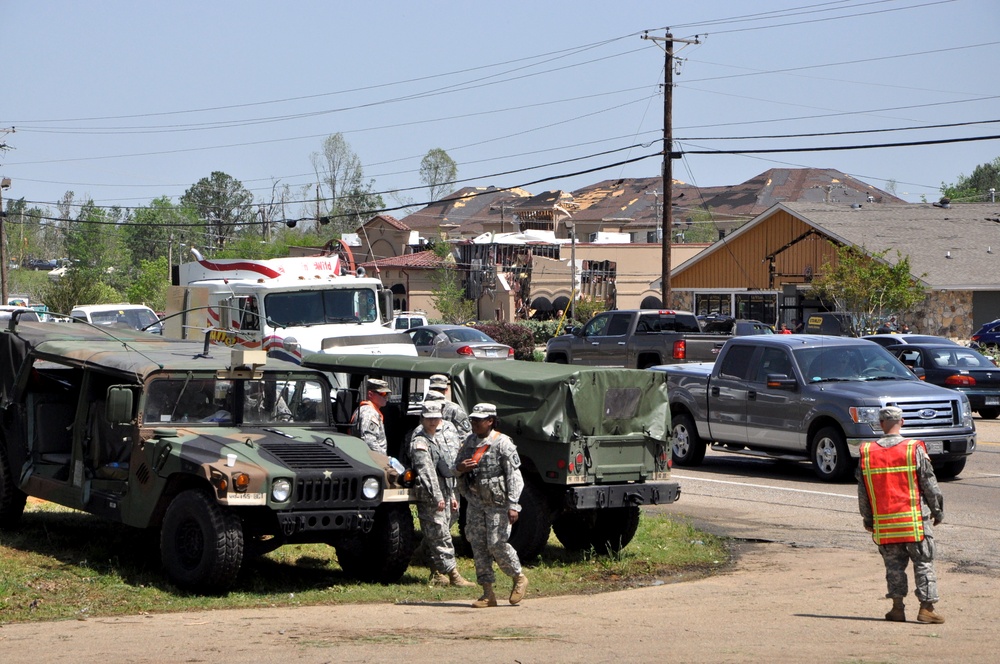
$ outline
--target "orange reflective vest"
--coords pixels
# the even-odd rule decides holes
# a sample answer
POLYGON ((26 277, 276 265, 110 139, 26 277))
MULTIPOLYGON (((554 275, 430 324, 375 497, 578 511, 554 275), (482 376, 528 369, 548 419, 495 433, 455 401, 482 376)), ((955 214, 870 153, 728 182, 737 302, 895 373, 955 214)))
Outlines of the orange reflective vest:
POLYGON ((923 541, 924 537, 921 510, 921 497, 917 471, 919 464, 917 452, 918 447, 925 448, 922 440, 906 439, 887 449, 874 442, 866 443, 861 446, 860 460, 863 478, 873 513, 873 538, 877 545, 923 541))

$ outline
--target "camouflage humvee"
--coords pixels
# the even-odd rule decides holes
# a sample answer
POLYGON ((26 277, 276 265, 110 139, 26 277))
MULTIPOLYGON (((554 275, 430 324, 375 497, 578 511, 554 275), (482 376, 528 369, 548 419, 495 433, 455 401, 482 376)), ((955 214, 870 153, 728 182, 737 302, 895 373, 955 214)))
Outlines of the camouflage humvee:
POLYGON ((231 351, 191 342, 170 340, 119 330, 110 333, 86 324, 17 323, 16 318, 0 337, 0 527, 12 527, 21 518, 28 495, 88 512, 130 526, 158 530, 162 563, 170 579, 180 587, 201 592, 219 592, 231 587, 245 557, 263 554, 287 543, 320 542, 335 545, 342 570, 361 579, 385 582, 397 581, 407 568, 412 551, 413 523, 408 504, 409 490, 400 485, 399 467, 355 438, 338 433, 331 425, 330 385, 324 373, 265 358, 261 351, 231 351))
POLYGON ((510 436, 518 448, 525 484, 521 499, 522 512, 512 531, 510 541, 524 560, 540 554, 552 529, 564 547, 579 550, 592 547, 599 553, 619 550, 630 542, 638 525, 641 504, 671 504, 681 495, 678 484, 670 480, 670 415, 666 381, 655 372, 516 361, 494 362, 407 357, 315 354, 305 357, 302 365, 334 373, 336 422, 343 422, 361 394, 362 381, 369 377, 388 379, 395 389, 389 407, 382 409, 391 454, 400 454, 405 434, 416 425, 416 409, 426 392, 426 378, 437 373, 451 375, 453 399, 468 411, 479 401, 497 405, 499 430, 510 436))

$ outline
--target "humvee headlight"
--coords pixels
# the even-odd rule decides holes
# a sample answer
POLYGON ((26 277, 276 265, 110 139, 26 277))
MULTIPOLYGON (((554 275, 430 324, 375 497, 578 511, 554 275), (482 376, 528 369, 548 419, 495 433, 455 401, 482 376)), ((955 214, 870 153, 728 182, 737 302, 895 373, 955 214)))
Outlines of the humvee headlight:
POLYGON ((379 493, 380 485, 377 479, 373 477, 369 477, 364 480, 362 488, 362 494, 364 498, 370 500, 376 498, 379 493))
POLYGON ((272 484, 271 494, 274 501, 279 502, 283 502, 289 499, 291 492, 291 482, 287 479, 276 479, 272 484))

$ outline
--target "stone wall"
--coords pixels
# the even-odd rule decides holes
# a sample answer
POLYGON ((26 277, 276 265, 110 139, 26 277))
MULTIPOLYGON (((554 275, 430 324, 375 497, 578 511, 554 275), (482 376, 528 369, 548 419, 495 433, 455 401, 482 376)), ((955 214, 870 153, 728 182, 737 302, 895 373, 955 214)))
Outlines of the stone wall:
POLYGON ((975 331, 973 327, 973 299, 971 291, 932 291, 926 297, 924 302, 914 307, 912 315, 906 317, 912 332, 935 335, 961 340, 968 340, 975 331))

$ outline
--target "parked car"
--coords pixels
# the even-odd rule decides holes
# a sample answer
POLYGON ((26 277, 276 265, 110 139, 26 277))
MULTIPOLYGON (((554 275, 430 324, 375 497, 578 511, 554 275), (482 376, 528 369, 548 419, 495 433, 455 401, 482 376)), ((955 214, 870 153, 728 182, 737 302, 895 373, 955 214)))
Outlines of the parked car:
POLYGON ((1000 344, 1000 319, 997 319, 983 325, 971 338, 974 347, 982 349, 996 349, 1000 344))
POLYGON ((9 321, 15 312, 22 312, 18 319, 21 322, 39 322, 43 320, 38 311, 32 308, 24 306, 16 306, 9 305, 5 306, 0 306, 0 321, 9 321))
POLYGON ((123 303, 125 304, 105 304, 76 306, 70 313, 71 318, 97 325, 120 325, 136 330, 141 330, 156 334, 162 334, 162 324, 152 309, 147 306, 123 303))
POLYGON ((386 326, 396 330, 405 330, 428 325, 428 321, 425 312, 419 311, 412 312, 410 311, 396 312, 393 318, 386 326))
POLYGON ((967 396, 973 410, 985 419, 996 419, 1000 414, 1000 369, 988 358, 973 349, 953 344, 910 344, 889 346, 887 350, 898 357, 906 366, 923 371, 923 379, 928 383, 954 389, 963 393, 967 396))
POLYGON ((408 333, 412 339, 419 355, 447 358, 459 358, 493 360, 514 359, 514 351, 512 347, 497 342, 484 333, 471 327, 456 325, 428 325, 410 329, 408 333))
POLYGON ((862 338, 876 343, 884 347, 903 344, 932 344, 939 343, 943 344, 960 345, 956 342, 946 338, 932 335, 887 333, 862 336, 862 338))
POLYGON ((736 319, 730 316, 710 316, 699 316, 698 319, 701 323, 703 332, 710 333, 716 333, 734 336, 746 336, 750 335, 775 334, 773 327, 759 320, 747 319, 736 319))

